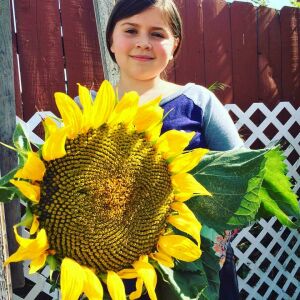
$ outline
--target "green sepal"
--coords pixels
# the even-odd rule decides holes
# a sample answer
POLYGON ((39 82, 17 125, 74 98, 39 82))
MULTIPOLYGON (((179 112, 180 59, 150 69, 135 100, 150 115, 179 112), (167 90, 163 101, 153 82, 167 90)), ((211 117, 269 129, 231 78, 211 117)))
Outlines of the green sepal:
POLYGON ((14 176, 18 170, 20 168, 14 168, 14 169, 7 173, 7 174, 0 178, 0 187, 6 185, 10 180, 14 178, 14 176))
POLYGON ((30 228, 32 224, 33 220, 33 215, 29 205, 26 206, 26 210, 25 214, 22 219, 21 222, 20 222, 15 226, 23 226, 27 228, 30 228))
POLYGON ((53 279, 52 277, 54 272, 55 271, 56 271, 58 267, 58 263, 55 257, 56 256, 50 255, 48 255, 46 261, 49 266, 50 272, 50 281, 54 280, 53 279))
POLYGON ((25 152, 32 151, 31 145, 29 140, 21 124, 19 122, 16 126, 13 136, 13 143, 17 149, 18 150, 22 152, 25 152))

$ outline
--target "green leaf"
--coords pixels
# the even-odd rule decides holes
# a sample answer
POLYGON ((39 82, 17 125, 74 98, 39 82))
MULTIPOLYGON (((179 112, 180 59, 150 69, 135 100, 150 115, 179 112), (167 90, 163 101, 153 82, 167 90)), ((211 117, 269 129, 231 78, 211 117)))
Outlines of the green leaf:
POLYGON ((276 147, 258 150, 240 149, 223 152, 212 152, 207 154, 200 163, 193 171, 195 178, 206 187, 206 189, 212 193, 212 197, 204 196, 195 197, 186 202, 200 221, 220 233, 227 229, 231 229, 248 226, 259 217, 264 216, 276 216, 282 224, 291 227, 297 227, 287 216, 295 217, 299 219, 300 215, 299 205, 296 196, 292 190, 292 186, 286 174, 286 167, 284 163, 284 158, 281 151, 276 147))
POLYGON ((156 293, 159 299, 185 300, 194 299, 200 299, 201 295, 203 294, 204 290, 208 285, 205 273, 204 271, 193 272, 183 271, 176 270, 160 266, 160 271, 161 277, 158 278, 158 284, 156 289, 156 293))
POLYGON ((276 216, 280 223, 288 227, 295 228, 297 228, 296 224, 292 222, 286 214, 282 211, 278 205, 269 195, 268 190, 267 190, 264 188, 263 187, 260 191, 260 196, 263 202, 264 209, 271 214, 276 216))
POLYGON ((13 135, 13 143, 17 149, 21 152, 25 152, 32 151, 30 143, 28 138, 25 133, 21 124, 17 124, 13 135))
POLYGON ((6 203, 11 201, 18 195, 18 191, 17 188, 14 187, 0 186, 0 202, 6 203))
POLYGON ((240 149, 223 152, 209 152, 192 172, 196 179, 205 186, 207 190, 211 192, 213 196, 197 196, 186 202, 186 203, 192 210, 200 221, 220 233, 227 229, 232 229, 248 225, 253 221, 260 206, 260 200, 258 196, 259 190, 263 181, 264 165, 265 160, 264 155, 267 150, 257 150, 240 149))
POLYGON ((214 229, 210 228, 204 224, 202 224, 201 235, 202 238, 205 238, 213 243, 215 242, 218 235, 219 235, 214 229))
MULTIPOLYGON (((289 179, 286 175, 287 171, 287 168, 284 162, 284 157, 282 151, 277 148, 275 148, 268 152, 267 152, 265 156, 267 159, 265 166, 266 170, 263 183, 262 185, 263 187, 260 193, 261 198, 265 209, 270 213, 274 215, 279 219, 279 210, 281 210, 280 214, 283 218, 283 213, 288 219, 288 216, 294 216, 299 219, 300 217, 300 211, 298 202, 296 194, 292 190, 292 185, 289 179)), ((281 224, 288 226, 287 224, 283 223, 281 224)))

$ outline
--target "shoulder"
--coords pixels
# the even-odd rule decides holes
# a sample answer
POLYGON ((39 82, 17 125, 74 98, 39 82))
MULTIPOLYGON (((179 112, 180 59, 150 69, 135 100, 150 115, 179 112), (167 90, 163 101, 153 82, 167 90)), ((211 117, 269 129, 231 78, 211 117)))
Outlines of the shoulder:
POLYGON ((215 95, 213 93, 203 86, 193 83, 187 83, 186 85, 182 86, 178 86, 177 90, 172 94, 168 97, 164 98, 163 103, 169 102, 170 101, 181 96, 184 96, 189 99, 192 100, 195 105, 203 109, 207 107, 207 106, 216 105, 222 105, 215 95))
POLYGON ((183 94, 192 100, 197 105, 201 107, 205 107, 208 104, 212 102, 218 101, 215 95, 209 90, 205 87, 197 84, 191 83, 189 83, 185 86, 187 87, 183 92, 183 94))
POLYGON ((182 85, 177 84, 170 82, 165 81, 162 88, 165 92, 163 94, 163 98, 166 98, 178 93, 179 92, 185 87, 182 85))

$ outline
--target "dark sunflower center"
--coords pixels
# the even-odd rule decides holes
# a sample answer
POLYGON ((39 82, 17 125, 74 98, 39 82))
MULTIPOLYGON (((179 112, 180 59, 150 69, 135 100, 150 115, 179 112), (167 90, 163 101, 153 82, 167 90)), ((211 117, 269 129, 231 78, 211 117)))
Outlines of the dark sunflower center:
POLYGON ((143 137, 143 135, 138 133, 128 134, 123 126, 119 125, 111 128, 105 125, 96 130, 91 130, 86 134, 79 135, 75 140, 67 140, 66 145, 67 155, 62 158, 46 163, 47 170, 42 183, 41 199, 36 211, 40 218, 41 227, 46 229, 51 249, 56 250, 58 257, 71 257, 81 264, 90 266, 101 272, 108 270, 117 271, 129 266, 143 254, 147 254, 151 252, 164 228, 170 205, 172 188, 167 165, 163 159, 143 137))

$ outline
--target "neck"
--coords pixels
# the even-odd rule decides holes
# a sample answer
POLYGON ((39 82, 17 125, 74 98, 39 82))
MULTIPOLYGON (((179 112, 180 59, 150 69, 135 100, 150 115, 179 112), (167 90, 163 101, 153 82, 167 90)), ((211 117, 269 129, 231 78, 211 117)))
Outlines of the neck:
POLYGON ((125 78, 121 75, 119 83, 117 85, 119 98, 121 98, 122 97, 124 93, 131 91, 135 91, 141 96, 151 89, 154 89, 158 87, 164 82, 160 77, 156 77, 152 79, 148 80, 137 80, 130 78, 125 78))

